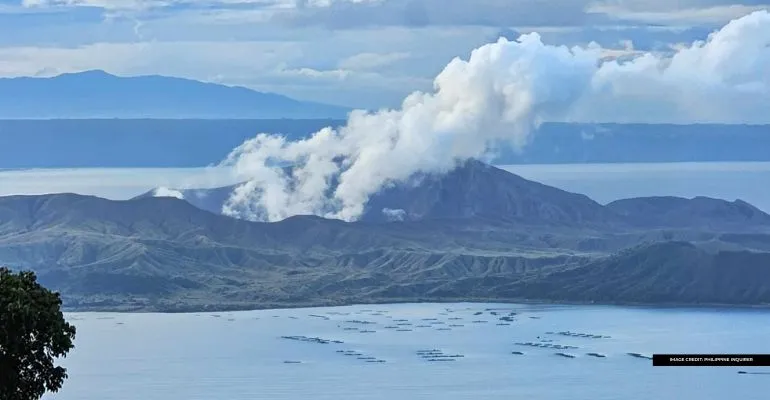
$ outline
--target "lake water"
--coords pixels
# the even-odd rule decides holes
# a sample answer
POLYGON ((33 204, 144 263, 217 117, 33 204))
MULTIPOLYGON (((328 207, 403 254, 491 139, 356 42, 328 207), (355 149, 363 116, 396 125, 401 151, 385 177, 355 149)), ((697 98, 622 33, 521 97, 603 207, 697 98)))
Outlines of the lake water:
MULTIPOLYGON (((65 362, 71 376, 60 393, 48 399, 73 400, 133 400, 376 399, 592 399, 767 399, 770 375, 739 375, 733 367, 652 367, 650 360, 631 357, 626 353, 770 353, 770 310, 655 309, 590 306, 547 306, 479 304, 404 304, 222 313, 174 314, 123 314, 75 313, 67 315, 78 328, 76 347, 65 362), (416 353, 421 350, 439 350, 444 355, 463 355, 450 362, 430 361, 416 353), (559 350, 519 345, 515 342, 537 342, 545 338, 549 343, 579 347, 575 349, 559 350), (327 344, 282 338, 282 336, 314 337, 344 342, 327 344), (596 339, 545 333, 564 331, 610 336, 596 339), (514 312, 513 322, 502 322, 500 318, 514 312), (588 356, 589 351, 604 354, 605 359, 588 356), (569 359, 555 354, 561 351, 576 356, 569 359)), ((755 366, 751 371, 770 371, 755 366)))

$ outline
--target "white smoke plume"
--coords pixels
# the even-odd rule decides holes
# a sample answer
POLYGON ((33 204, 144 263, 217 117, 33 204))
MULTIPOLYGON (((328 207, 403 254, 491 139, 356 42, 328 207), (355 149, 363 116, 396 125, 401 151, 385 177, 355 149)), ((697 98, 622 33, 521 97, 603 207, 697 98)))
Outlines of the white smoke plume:
POLYGON ((172 189, 165 187, 157 187, 153 193, 153 197, 171 197, 183 200, 184 196, 182 192, 178 190, 172 189))
POLYGON ((389 221, 403 221, 406 219, 407 215, 406 211, 402 209, 395 209, 385 208, 381 211, 389 221))
POLYGON ((338 129, 325 128, 305 140, 288 142, 281 136, 262 134, 238 147, 222 162, 250 181, 237 189, 222 210, 225 214, 246 219, 276 221, 294 215, 311 214, 351 221, 360 217, 370 196, 388 184, 405 180, 417 172, 442 172, 453 168, 458 161, 485 155, 491 144, 503 140, 518 148, 526 144, 532 131, 543 121, 638 122, 690 123, 695 122, 770 122, 770 36, 770 13, 759 11, 729 23, 706 40, 679 48, 669 55, 644 53, 626 61, 607 61, 605 50, 596 45, 570 48, 543 44, 538 34, 523 35, 516 41, 500 40, 474 50, 468 60, 453 59, 436 78, 433 93, 415 92, 405 99, 400 109, 369 113, 355 110, 346 125, 338 129), (273 167, 281 163, 295 165, 292 170, 273 167))

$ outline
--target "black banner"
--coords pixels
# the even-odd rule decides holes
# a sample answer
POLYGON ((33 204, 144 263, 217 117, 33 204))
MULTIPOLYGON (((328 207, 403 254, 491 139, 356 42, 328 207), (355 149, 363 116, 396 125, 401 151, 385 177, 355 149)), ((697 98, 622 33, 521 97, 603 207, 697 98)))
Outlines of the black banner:
POLYGON ((732 366, 749 367, 756 366, 765 367, 770 366, 770 354, 653 354, 653 366, 732 366))

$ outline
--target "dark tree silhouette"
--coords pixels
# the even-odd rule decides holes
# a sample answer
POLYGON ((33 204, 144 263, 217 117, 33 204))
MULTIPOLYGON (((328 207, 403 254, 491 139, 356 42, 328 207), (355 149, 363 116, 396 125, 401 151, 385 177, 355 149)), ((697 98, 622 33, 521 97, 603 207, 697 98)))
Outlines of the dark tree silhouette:
POLYGON ((59 294, 52 292, 38 284, 35 273, 29 272, 12 273, 8 268, 0 268, 0 400, 33 400, 40 399, 46 391, 54 392, 58 391, 67 377, 66 369, 53 365, 56 358, 65 356, 74 346, 75 328, 66 322, 61 311, 61 300, 59 294))

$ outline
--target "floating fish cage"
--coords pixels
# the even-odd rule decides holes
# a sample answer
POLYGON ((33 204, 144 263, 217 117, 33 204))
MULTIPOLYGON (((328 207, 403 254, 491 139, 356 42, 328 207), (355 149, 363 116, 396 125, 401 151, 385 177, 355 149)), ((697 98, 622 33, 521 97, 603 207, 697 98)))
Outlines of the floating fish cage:
POLYGON ((367 325, 372 324, 376 324, 375 322, 362 320, 346 320, 345 323, 360 324, 367 325))
MULTIPOLYGON (((585 338, 599 339, 606 338, 611 338, 611 336, 594 334, 586 333, 579 333, 567 331, 563 331, 555 333, 564 336, 576 337, 585 338)), ((546 334, 555 334, 552 332, 546 332, 546 334)))

